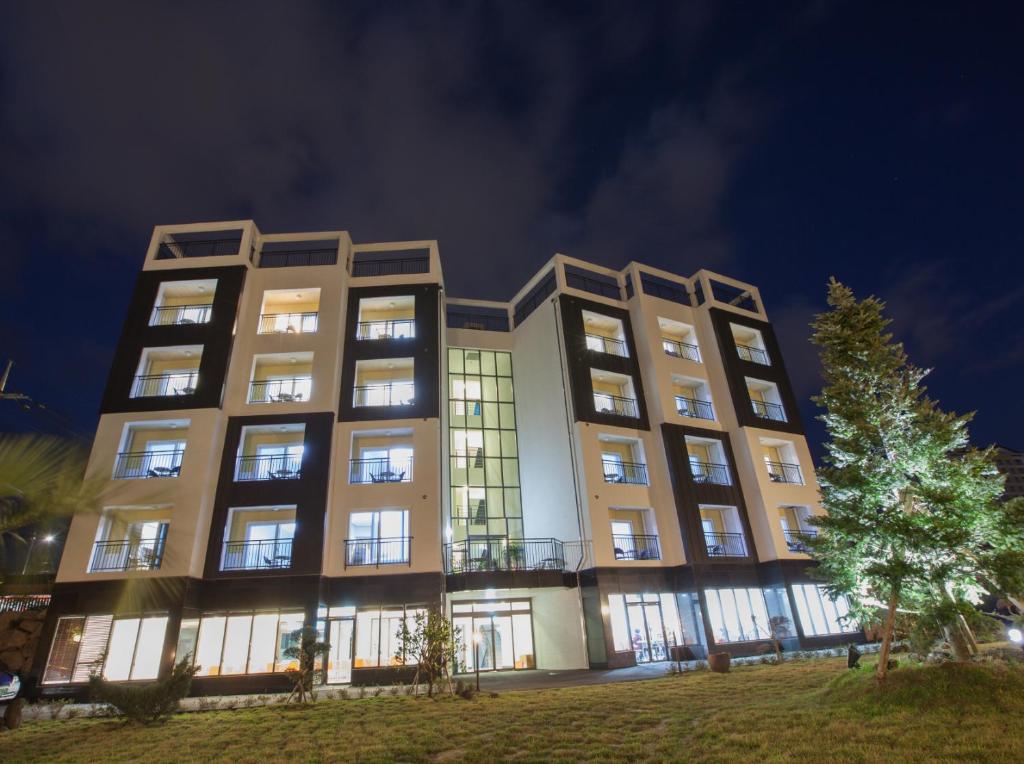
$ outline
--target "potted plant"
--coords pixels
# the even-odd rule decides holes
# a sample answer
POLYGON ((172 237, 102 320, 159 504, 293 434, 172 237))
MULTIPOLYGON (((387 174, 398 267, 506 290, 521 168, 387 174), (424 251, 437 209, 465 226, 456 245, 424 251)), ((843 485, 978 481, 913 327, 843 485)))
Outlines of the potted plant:
POLYGON ((718 673, 728 673, 730 669, 731 659, 731 655, 727 652, 716 652, 708 654, 708 664, 711 671, 718 673))

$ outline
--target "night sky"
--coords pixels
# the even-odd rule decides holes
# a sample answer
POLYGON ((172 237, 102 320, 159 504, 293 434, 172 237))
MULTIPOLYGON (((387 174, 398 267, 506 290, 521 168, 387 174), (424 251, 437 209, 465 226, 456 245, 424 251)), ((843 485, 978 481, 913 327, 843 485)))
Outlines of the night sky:
POLYGON ((356 242, 437 238, 449 295, 507 300, 556 250, 616 268, 635 260, 689 276, 702 266, 758 285, 777 329, 814 443, 824 436, 809 398, 819 381, 807 323, 822 308, 829 275, 886 300, 913 361, 934 368, 929 389, 949 410, 977 410, 973 440, 1024 449, 1024 318, 1024 52, 1024 19, 1017 3, 912 4, 813 3, 495 3, 19 2, 0 5, 0 355, 18 362, 10 384, 66 416, 66 423, 0 402, 0 429, 93 430, 103 384, 153 225, 252 217, 263 232, 346 229, 356 242))

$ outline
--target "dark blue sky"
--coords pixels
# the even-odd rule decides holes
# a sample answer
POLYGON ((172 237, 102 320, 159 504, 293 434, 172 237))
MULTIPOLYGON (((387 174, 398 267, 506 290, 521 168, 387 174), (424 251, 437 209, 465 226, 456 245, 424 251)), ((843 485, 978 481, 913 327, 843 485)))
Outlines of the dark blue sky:
MULTIPOLYGON (((60 3, 7 1, 0 10, 0 356, 17 360, 12 386, 65 413, 72 427, 90 432, 133 282, 154 224, 252 217, 265 232, 348 229, 356 241, 438 238, 451 295, 507 299, 556 250, 616 267, 634 259, 686 275, 705 267, 757 284, 776 325, 808 422, 818 373, 806 325, 822 305, 829 275, 888 301, 896 333, 917 363, 934 368, 929 387, 949 410, 978 410, 973 438, 1023 449, 1024 305, 1024 99, 1023 18, 1016 4, 882 3, 524 3, 60 3)), ((49 426, 6 405, 0 412, 0 429, 49 426)))

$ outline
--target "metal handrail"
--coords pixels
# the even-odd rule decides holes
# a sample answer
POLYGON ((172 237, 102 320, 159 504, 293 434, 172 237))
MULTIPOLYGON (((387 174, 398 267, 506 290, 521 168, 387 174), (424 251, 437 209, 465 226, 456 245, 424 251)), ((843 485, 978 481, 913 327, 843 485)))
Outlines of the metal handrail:
POLYGON ((765 461, 771 482, 797 484, 803 484, 802 474, 798 464, 770 461, 765 461))
POLYGON ((301 478, 302 456, 271 455, 238 456, 235 475, 235 482, 296 479, 301 478))
POLYGON ((634 418, 638 417, 636 400, 632 398, 628 398, 599 392, 594 392, 594 396, 595 410, 599 413, 607 413, 634 418), (599 401, 599 399, 606 399, 611 402, 612 406, 608 408, 603 400, 599 401))
POLYGON ((204 324, 209 322, 212 314, 212 303, 171 306, 158 306, 154 308, 149 326, 180 325, 204 324))
POLYGON ((818 534, 817 529, 801 529, 796 531, 785 529, 783 531, 789 551, 793 552, 806 553, 809 551, 805 543, 806 540, 816 538, 818 534))
POLYGON ((759 417, 775 421, 786 421, 784 410, 782 406, 778 404, 762 401, 752 399, 751 402, 754 414, 759 417))
POLYGON ((736 347, 739 357, 743 360, 764 365, 770 365, 767 353, 762 349, 737 343, 736 347))
POLYGON ((184 449, 169 451, 122 452, 117 455, 113 475, 113 479, 148 478, 177 477, 180 473, 184 449))
POLYGON ((498 316, 470 311, 461 311, 449 310, 446 315, 446 324, 448 328, 509 332, 509 320, 507 315, 498 316))
POLYGON ((411 536, 366 539, 345 539, 345 567, 354 566, 371 566, 379 567, 383 565, 406 564, 411 566, 411 536))
POLYGON ((628 357, 628 350, 625 342, 618 339, 590 333, 585 333, 586 340, 598 340, 602 347, 600 349, 592 347, 590 342, 587 343, 588 350, 592 350, 621 357, 628 357))
POLYGON ((429 255, 424 256, 405 258, 395 258, 375 260, 355 260, 352 265, 352 277, 369 277, 416 274, 429 272, 430 260, 429 255))
POLYGON ((403 319, 372 321, 357 322, 356 340, 405 339, 415 338, 415 318, 410 319, 403 319))
POLYGON ((709 483, 721 485, 731 485, 731 480, 728 466, 723 464, 695 461, 690 460, 690 469, 694 482, 699 483, 709 483))
POLYGON ((225 541, 224 546, 221 569, 228 570, 281 569, 290 568, 292 557, 292 539, 280 539, 276 540, 240 541, 225 541))
POLYGON ((603 459, 602 461, 604 479, 606 483, 619 483, 645 485, 649 483, 645 464, 603 459))
POLYGON ((301 391, 297 392, 296 387, 311 387, 311 376, 271 380, 255 380, 250 383, 248 403, 293 402, 302 402, 305 398, 305 393, 301 391))
POLYGON ((413 456, 401 459, 381 458, 359 459, 350 459, 349 484, 411 482, 412 476, 413 456))
POLYGON ((445 570, 450 574, 492 571, 514 571, 565 570, 565 556, 562 542, 554 538, 540 539, 509 539, 502 537, 458 541, 446 544, 444 548, 445 570))
POLYGON ((683 342, 664 337, 662 337, 663 348, 666 354, 674 357, 683 358, 700 363, 701 358, 698 346, 693 344, 683 342))
POLYGON ((258 268, 289 267, 332 265, 337 264, 337 257, 338 253, 336 248, 314 248, 282 251, 260 251, 258 268))
POLYGON ((287 313, 275 313, 261 314, 259 323, 258 334, 278 334, 315 333, 318 328, 318 311, 287 313), (278 328, 283 320, 285 324, 284 328, 278 328))
POLYGON ((730 556, 735 557, 744 557, 748 555, 744 536, 740 533, 721 533, 704 531, 704 536, 708 557, 730 556))
POLYGON ((90 572, 109 572, 139 570, 155 570, 160 568, 165 541, 162 533, 158 538, 150 540, 141 540, 95 541, 89 568, 90 572))
POLYGON ((226 239, 218 239, 162 242, 159 246, 156 258, 157 260, 190 258, 195 257, 227 256, 235 256, 239 254, 241 243, 241 237, 226 239))
POLYGON ((156 397, 180 395, 190 395, 195 393, 198 379, 198 371, 185 373, 170 373, 151 375, 137 375, 134 379, 130 397, 134 398, 143 397, 156 397), (171 379, 177 380, 174 388, 168 389, 171 379))
POLYGON ((616 560, 660 560, 660 555, 658 535, 623 535, 613 534, 613 551, 616 560))
POLYGON ((710 420, 714 420, 714 416, 712 404, 708 401, 700 400, 683 396, 675 396, 676 407, 679 414, 686 417, 710 420))
POLYGON ((403 391, 415 393, 414 382, 405 382, 401 383, 392 383, 354 387, 354 393, 353 406, 357 407, 370 406, 400 406, 411 405, 415 404, 414 395, 402 400, 399 393, 403 391), (371 395, 380 395, 383 399, 383 403, 368 403, 371 395))

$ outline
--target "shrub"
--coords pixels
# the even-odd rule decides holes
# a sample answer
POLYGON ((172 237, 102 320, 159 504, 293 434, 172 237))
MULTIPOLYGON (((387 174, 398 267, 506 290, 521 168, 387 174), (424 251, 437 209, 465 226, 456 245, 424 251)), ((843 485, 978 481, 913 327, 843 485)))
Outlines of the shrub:
POLYGON ((186 659, 177 664, 168 677, 142 686, 128 686, 109 682, 98 675, 91 676, 89 680, 91 697, 94 701, 107 704, 113 707, 128 721, 144 724, 150 724, 162 721, 178 709, 179 701, 188 694, 193 676, 198 669, 190 665, 190 661, 186 659))

